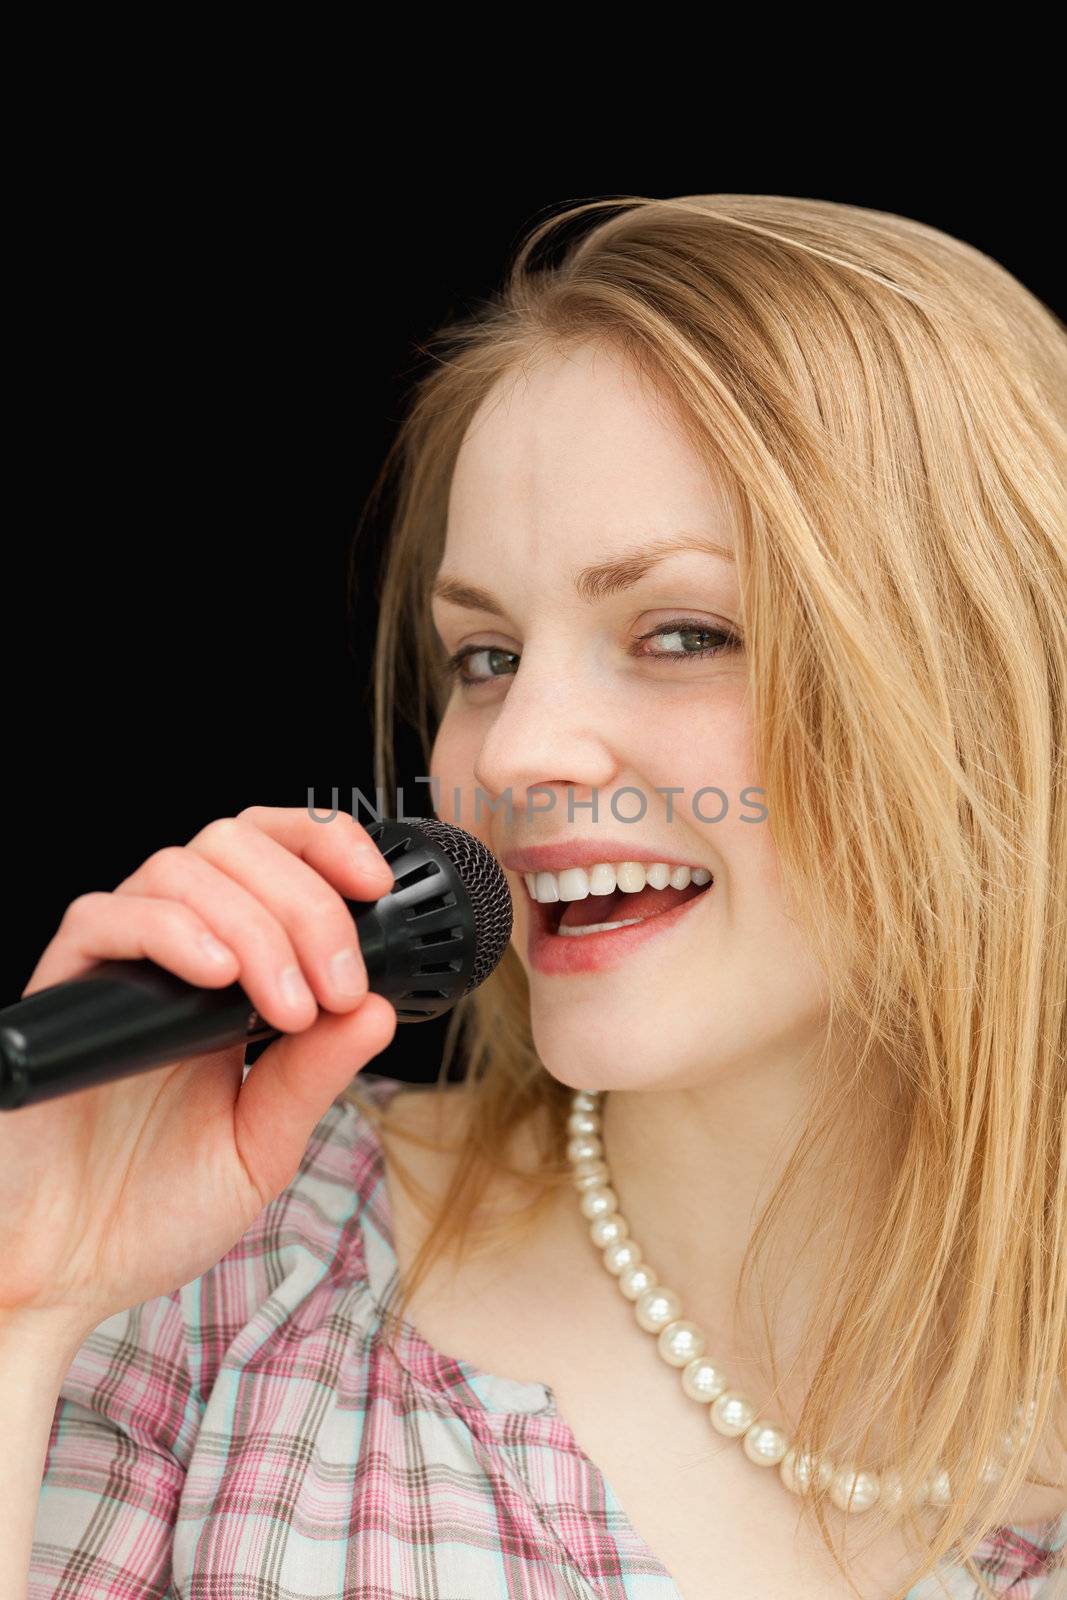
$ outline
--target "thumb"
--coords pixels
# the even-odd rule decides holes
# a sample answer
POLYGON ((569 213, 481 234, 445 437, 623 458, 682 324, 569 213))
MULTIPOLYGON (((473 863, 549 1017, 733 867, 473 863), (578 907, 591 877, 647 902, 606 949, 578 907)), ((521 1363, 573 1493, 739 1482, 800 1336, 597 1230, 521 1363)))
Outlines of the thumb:
POLYGON ((240 1089, 234 1108, 234 1138, 244 1166, 264 1205, 281 1193, 294 1178, 315 1128, 331 1104, 363 1066, 390 1043, 397 1027, 397 1012, 386 997, 370 992, 354 1012, 338 1013, 323 1011, 311 1028, 276 1039, 254 1063, 240 1089))

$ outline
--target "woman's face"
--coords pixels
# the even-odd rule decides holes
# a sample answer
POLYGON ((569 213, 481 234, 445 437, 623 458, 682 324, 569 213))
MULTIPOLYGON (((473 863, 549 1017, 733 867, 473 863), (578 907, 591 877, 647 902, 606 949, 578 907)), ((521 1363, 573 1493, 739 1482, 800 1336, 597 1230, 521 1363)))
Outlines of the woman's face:
MULTIPOLYGON (((608 1089, 694 1088, 736 1076, 757 1094, 775 1074, 793 1072, 825 1026, 824 996, 818 971, 783 905, 771 832, 754 766, 745 648, 729 640, 743 631, 731 528, 713 481, 663 403, 624 357, 589 343, 550 357, 499 384, 479 409, 459 452, 450 494, 446 546, 437 580, 484 591, 479 605, 436 596, 434 619, 447 653, 470 651, 460 668, 474 683, 455 682, 431 755, 437 814, 478 836, 505 864, 515 906, 513 942, 529 978, 534 1045, 547 1070, 568 1086, 608 1089), (549 913, 534 906, 515 852, 558 845, 562 862, 662 861, 710 870, 711 885, 657 928, 571 936, 543 931, 530 949, 531 926, 555 921, 576 879, 549 913), (723 547, 676 550, 655 559, 661 540, 723 547)), ((681 899, 669 888, 657 902, 654 889, 583 907, 586 921, 619 920, 681 899)))

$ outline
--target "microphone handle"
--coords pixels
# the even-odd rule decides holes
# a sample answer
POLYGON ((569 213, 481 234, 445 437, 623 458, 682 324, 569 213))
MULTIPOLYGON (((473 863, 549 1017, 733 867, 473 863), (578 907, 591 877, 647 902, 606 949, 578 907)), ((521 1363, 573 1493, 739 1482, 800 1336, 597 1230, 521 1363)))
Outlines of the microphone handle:
MULTIPOLYGON (((10 1110, 144 1071, 152 1067, 236 1045, 275 1039, 284 1032, 265 1021, 237 982, 222 989, 199 988, 148 959, 104 961, 80 976, 43 989, 0 1011, 0 1111, 10 1110)), ((391 980, 390 954, 374 902, 345 901, 356 923, 370 989, 385 993, 400 986, 391 980)))

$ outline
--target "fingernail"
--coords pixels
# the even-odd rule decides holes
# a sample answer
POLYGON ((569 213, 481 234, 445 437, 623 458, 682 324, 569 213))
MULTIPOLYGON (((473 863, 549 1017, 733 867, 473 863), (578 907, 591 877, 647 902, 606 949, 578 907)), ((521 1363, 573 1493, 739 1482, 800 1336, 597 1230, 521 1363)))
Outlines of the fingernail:
POLYGON ((366 870, 391 882, 393 878, 392 869, 374 846, 360 846, 355 852, 357 865, 366 870))
POLYGON ((201 946, 210 959, 220 964, 226 963, 230 960, 231 952, 226 946, 209 933, 203 933, 200 938, 201 946))
POLYGON ((299 968, 291 965, 280 974, 280 985, 283 996, 289 1005, 304 1005, 310 993, 309 989, 299 968))
POLYGON ((362 994, 366 987, 362 965, 354 950, 347 947, 335 953, 330 962, 330 973, 332 982, 339 992, 350 995, 362 994))

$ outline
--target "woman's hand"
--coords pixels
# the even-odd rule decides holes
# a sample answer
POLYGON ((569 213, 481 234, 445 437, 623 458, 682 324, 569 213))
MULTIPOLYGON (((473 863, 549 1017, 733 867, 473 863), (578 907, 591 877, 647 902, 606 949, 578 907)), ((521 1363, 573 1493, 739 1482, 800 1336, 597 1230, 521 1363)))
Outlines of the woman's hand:
POLYGON ((394 1038, 397 1012, 385 997, 369 993, 355 925, 344 899, 376 900, 394 884, 391 870, 363 827, 342 813, 323 824, 302 808, 251 806, 235 817, 212 821, 186 844, 156 851, 112 892, 85 893, 70 904, 23 992, 24 997, 88 971, 103 960, 147 958, 201 988, 240 985, 264 1019, 286 1035, 267 1046, 242 1084, 243 1043, 0 1115, 0 1318, 87 1332, 111 1314, 182 1286, 210 1268, 242 1237, 261 1210, 293 1180, 317 1122, 356 1073, 394 1038))

